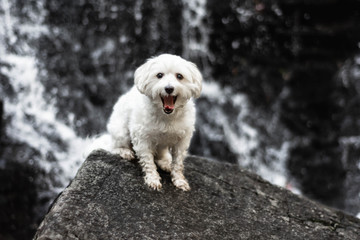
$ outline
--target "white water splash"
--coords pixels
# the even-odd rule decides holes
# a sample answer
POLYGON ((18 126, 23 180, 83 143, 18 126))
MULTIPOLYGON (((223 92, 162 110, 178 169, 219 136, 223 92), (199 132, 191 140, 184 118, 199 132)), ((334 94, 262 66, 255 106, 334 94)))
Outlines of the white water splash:
MULTIPOLYGON (((259 138, 257 129, 248 123, 247 118, 252 112, 246 95, 234 92, 229 88, 222 88, 217 82, 206 79, 203 84, 203 88, 202 97, 215 104, 210 110, 213 119, 216 119, 216 124, 223 130, 224 136, 220 136, 217 131, 206 125, 202 127, 210 139, 219 140, 225 140, 232 152, 237 155, 239 165, 248 168, 251 166, 256 166, 255 171, 267 180, 277 185, 285 187, 287 183, 285 164, 288 156, 289 144, 285 142, 279 149, 273 148, 266 149, 265 158, 271 158, 270 164, 266 165, 261 161, 261 156, 256 153, 260 146, 259 138), (229 119, 229 114, 225 112, 224 107, 227 104, 231 104, 232 108, 236 110, 236 119, 229 119)), ((211 78, 210 68, 207 61, 212 61, 213 57, 209 48, 209 30, 206 23, 206 11, 207 0, 183 0, 183 30, 183 55, 185 58, 198 59, 202 64, 205 77, 211 78)), ((236 11, 246 11, 242 15, 242 21, 246 21, 251 13, 237 7, 236 11)))
MULTIPOLYGON (((3 97, 5 117, 11 119, 6 128, 6 134, 13 139, 26 144, 40 152, 41 158, 37 162, 42 169, 47 173, 49 173, 56 168, 60 176, 55 176, 62 186, 51 190, 58 192, 63 189, 74 176, 78 168, 82 161, 82 149, 88 144, 88 140, 79 138, 71 127, 67 125, 56 117, 58 110, 55 106, 54 98, 49 100, 45 99, 46 94, 45 89, 40 80, 34 48, 30 43, 39 38, 42 34, 46 34, 48 30, 42 23, 45 17, 45 11, 41 9, 43 2, 38 1, 37 3, 42 15, 30 16, 33 21, 31 23, 22 23, 15 17, 11 18, 11 6, 7 0, 2 0, 1 5, 5 14, 0 15, 0 19, 4 20, 0 28, 1 61, 7 64, 1 65, 0 72, 8 78, 11 86, 16 94, 14 97, 3 97), (11 46, 22 36, 26 36, 28 40, 16 45, 16 49, 22 53, 13 54, 4 46, 11 46), (51 162, 46 158, 50 152, 56 158, 57 162, 51 162), (62 148, 60 145, 66 145, 62 148), (13 32, 17 31, 17 35, 13 32)), ((71 112, 68 117, 71 118, 71 112)))
MULTIPOLYGON (((207 98, 210 102, 214 102, 214 107, 210 111, 216 121, 217 125, 223 129, 225 140, 232 152, 237 155, 239 165, 246 168, 250 168, 251 166, 255 166, 255 172, 270 182, 279 186, 286 187, 287 185, 287 177, 285 165, 287 159, 290 146, 290 142, 284 142, 280 148, 270 147, 266 148, 265 157, 255 153, 261 148, 257 129, 249 124, 247 119, 252 112, 246 95, 238 93, 234 93, 230 88, 221 88, 216 82, 204 82, 202 97, 207 98), (233 113, 237 116, 229 119, 229 114, 224 112, 223 108, 226 104, 230 104, 236 112, 233 113), (261 159, 264 158, 269 159, 269 164, 264 164, 261 159)), ((211 129, 205 127, 205 132, 215 140, 218 133, 211 129)), ((291 187, 291 190, 298 193, 298 189, 291 187)))

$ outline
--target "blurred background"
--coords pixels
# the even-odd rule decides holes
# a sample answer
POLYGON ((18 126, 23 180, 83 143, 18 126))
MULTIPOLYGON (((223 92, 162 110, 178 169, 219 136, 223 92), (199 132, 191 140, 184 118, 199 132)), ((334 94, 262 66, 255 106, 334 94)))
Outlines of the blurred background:
POLYGON ((0 0, 0 239, 30 239, 51 203, 75 175, 83 160, 82 151, 88 143, 87 138, 104 132, 107 120, 118 97, 132 86, 134 70, 148 58, 165 52, 179 55, 196 63, 204 75, 204 85, 202 97, 196 100, 197 110, 197 126, 189 153, 225 162, 235 163, 258 174, 273 183, 360 218, 360 1, 352 0, 222 0, 121 0, 78 0, 0 0))

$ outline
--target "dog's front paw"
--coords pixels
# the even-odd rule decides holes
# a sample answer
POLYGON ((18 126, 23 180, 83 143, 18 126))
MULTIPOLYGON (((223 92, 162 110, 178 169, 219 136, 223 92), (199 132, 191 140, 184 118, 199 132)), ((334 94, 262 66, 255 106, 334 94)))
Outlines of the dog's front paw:
POLYGON ((132 160, 135 159, 135 155, 133 151, 131 149, 125 148, 116 148, 111 151, 115 154, 117 154, 121 156, 121 158, 128 160, 132 160))
POLYGON ((173 179, 172 181, 175 186, 180 189, 184 191, 189 191, 191 189, 186 179, 173 179))
POLYGON ((157 190, 158 191, 162 188, 162 184, 160 183, 160 179, 155 177, 149 176, 145 176, 145 184, 150 188, 153 190, 157 190))
POLYGON ((162 159, 160 160, 159 160, 156 162, 157 164, 160 168, 161 169, 166 172, 169 172, 170 174, 171 170, 171 165, 170 161, 162 159))

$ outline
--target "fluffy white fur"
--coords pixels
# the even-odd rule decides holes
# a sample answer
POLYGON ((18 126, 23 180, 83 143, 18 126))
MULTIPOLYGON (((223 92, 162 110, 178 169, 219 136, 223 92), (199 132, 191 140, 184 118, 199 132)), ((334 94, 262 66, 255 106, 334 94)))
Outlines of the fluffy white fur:
POLYGON ((176 187, 185 191, 190 190, 189 185, 183 174, 184 167, 183 163, 194 131, 195 117, 195 108, 192 99, 199 97, 202 87, 202 76, 195 64, 185 60, 178 56, 167 54, 163 54, 150 59, 135 71, 135 86, 128 92, 120 97, 115 105, 107 126, 107 130, 111 136, 111 151, 128 160, 138 158, 144 173, 145 184, 151 188, 157 190, 161 189, 161 179, 157 171, 157 166, 163 170, 171 173, 172 182, 176 187))

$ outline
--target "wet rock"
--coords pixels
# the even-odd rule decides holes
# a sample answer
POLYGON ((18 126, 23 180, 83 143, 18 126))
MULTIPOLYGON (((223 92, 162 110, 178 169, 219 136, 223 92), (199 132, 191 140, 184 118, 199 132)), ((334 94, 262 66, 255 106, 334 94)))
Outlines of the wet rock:
POLYGON ((169 173, 161 173, 163 181, 163 189, 159 192, 149 190, 144 184, 140 167, 136 162, 125 161, 104 151, 97 151, 88 157, 72 182, 59 196, 41 224, 34 239, 140 239, 144 238, 155 239, 314 239, 356 239, 360 234, 360 220, 293 194, 286 190, 272 185, 253 174, 240 169, 235 165, 220 163, 197 157, 187 157, 186 162, 186 175, 192 188, 191 192, 181 192, 171 184, 169 173))

